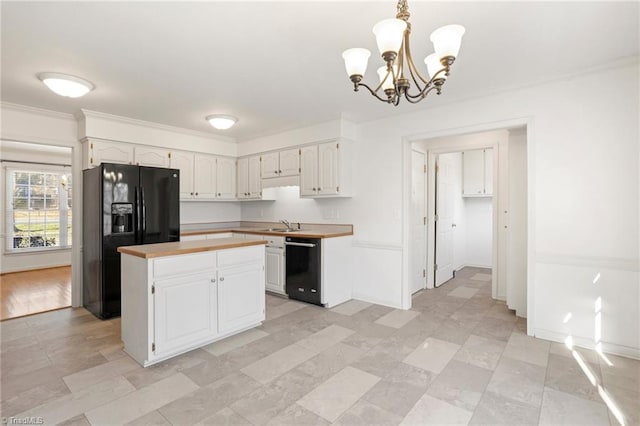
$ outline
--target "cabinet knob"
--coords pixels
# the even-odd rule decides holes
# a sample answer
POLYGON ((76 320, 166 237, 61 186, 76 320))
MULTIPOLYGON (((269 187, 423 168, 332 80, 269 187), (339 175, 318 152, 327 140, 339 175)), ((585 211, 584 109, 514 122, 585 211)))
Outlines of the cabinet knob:
POLYGON ((214 278, 212 278, 211 281, 212 283, 216 283, 216 279, 214 278))
POLYGON ((219 198, 221 195, 221 193, 216 194, 218 195, 219 198))
POLYGON ((314 187, 314 188, 311 189, 314 191, 318 190, 314 187))
POLYGON ((279 169, 278 174, 281 174, 283 172, 280 170, 279 169))
POLYGON ((318 188, 317 191, 320 192, 321 190, 321 188, 318 188))
POLYGON ((278 174, 278 170, 274 170, 274 174, 278 174))
POLYGON ((197 192, 194 194, 197 196, 200 194, 197 192))
POLYGON ((224 277, 222 277, 219 279, 222 283, 224 281, 224 277))
POLYGON ((192 196, 195 194, 192 192, 189 194, 192 196))

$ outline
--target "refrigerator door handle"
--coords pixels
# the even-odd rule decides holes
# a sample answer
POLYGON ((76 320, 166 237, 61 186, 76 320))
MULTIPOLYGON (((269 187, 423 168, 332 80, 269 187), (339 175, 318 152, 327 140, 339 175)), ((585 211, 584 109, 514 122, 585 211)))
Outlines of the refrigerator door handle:
POLYGON ((140 205, 140 196, 139 187, 136 186, 134 189, 135 215, 135 233, 134 231, 135 239, 135 243, 138 244, 140 243, 140 228, 141 230, 140 221, 141 216, 140 205))
POLYGON ((141 203, 141 209, 142 213, 141 224, 141 244, 145 243, 144 238, 145 240, 146 226, 146 209, 144 191, 144 187, 140 187, 141 203))

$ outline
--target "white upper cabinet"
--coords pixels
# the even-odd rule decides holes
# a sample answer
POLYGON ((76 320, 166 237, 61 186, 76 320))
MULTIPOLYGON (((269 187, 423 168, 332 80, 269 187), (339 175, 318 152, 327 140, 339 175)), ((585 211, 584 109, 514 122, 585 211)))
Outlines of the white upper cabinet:
POLYGON ((342 141, 335 141, 301 148, 300 153, 300 195, 308 197, 346 197, 351 196, 351 171, 349 165, 349 143, 342 141))
POLYGON ((485 195, 493 195, 493 149, 485 149, 484 152, 485 178, 484 176, 485 188, 485 195))
POLYGON ((216 173, 216 186, 217 190, 216 197, 218 199, 235 199, 236 195, 236 159, 219 157, 216 160, 217 164, 216 173))
POLYGON ((237 171, 236 194, 237 199, 249 199, 249 158, 242 158, 237 160, 236 171, 237 171))
POLYGON ((313 196, 317 195, 318 177, 318 148, 317 144, 312 146, 307 146, 300 149, 300 196, 313 196))
POLYGON ((180 200, 198 200, 205 201, 235 199, 236 194, 236 163, 234 159, 218 157, 211 155, 179 151, 172 151, 170 167, 180 169, 180 200))
POLYGON ((339 194, 339 143, 332 143, 318 144, 318 189, 317 191, 318 195, 332 195, 339 194))
POLYGON ((463 151, 463 196, 488 196, 492 195, 493 189, 492 181, 493 173, 492 161, 493 149, 480 149, 480 150, 463 151))
POLYGON ((170 167, 176 169, 180 169, 180 199, 189 199, 194 197, 194 154, 190 152, 180 151, 171 151, 170 167))
POLYGON ((299 167, 300 150, 297 148, 279 152, 279 176, 297 176, 299 173, 299 167))
POLYGON ((84 156, 85 160, 83 166, 85 168, 91 168, 99 165, 102 163, 133 164, 134 158, 134 147, 130 144, 100 140, 100 141, 87 140, 83 145, 84 156))
POLYGON ((261 155, 261 176, 263 179, 277 177, 279 176, 279 153, 269 153, 261 155))
POLYGON ((296 148, 278 152, 262 154, 261 159, 261 177, 265 179, 277 177, 292 176, 297 176, 299 173, 299 162, 300 150, 296 148))
POLYGON ((194 175, 194 195, 196 199, 210 200, 216 198, 217 180, 216 161, 216 157, 204 154, 195 154, 194 167, 193 171, 194 175))
POLYGON ((153 147, 135 146, 134 149, 134 160, 135 164, 141 166, 166 168, 170 167, 170 151, 167 149, 153 147))
POLYGON ((249 198, 254 199, 259 199, 262 195, 260 169, 261 165, 260 158, 259 156, 254 156, 248 158, 248 186, 249 198))
POLYGON ((255 156, 237 159, 237 180, 236 184, 237 188, 237 199, 249 199, 253 200, 262 198, 261 171, 261 165, 260 156, 255 156))

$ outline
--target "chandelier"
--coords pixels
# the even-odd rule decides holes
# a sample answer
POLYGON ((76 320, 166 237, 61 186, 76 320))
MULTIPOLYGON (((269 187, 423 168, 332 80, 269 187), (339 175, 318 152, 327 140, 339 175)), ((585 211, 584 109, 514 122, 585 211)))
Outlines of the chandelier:
POLYGON ((378 22, 373 28, 379 51, 386 64, 377 70, 380 82, 375 89, 362 82, 371 52, 363 48, 352 48, 343 52, 342 56, 345 62, 346 70, 354 86, 354 91, 358 91, 360 87, 364 87, 375 97, 381 101, 397 106, 403 96, 411 103, 418 103, 434 90, 439 95, 446 80, 449 75, 450 68, 458 54, 465 29, 462 25, 448 25, 437 29, 431 34, 430 39, 433 43, 435 52, 424 59, 430 79, 423 77, 418 70, 411 55, 409 40, 411 29, 407 0, 399 0, 397 6, 396 19, 388 19, 378 22), (411 81, 416 85, 416 92, 410 93, 411 81))

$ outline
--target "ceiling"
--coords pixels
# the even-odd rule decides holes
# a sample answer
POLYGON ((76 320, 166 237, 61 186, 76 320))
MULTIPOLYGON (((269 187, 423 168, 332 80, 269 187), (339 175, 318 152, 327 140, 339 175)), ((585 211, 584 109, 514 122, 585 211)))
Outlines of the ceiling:
POLYGON ((433 29, 449 23, 463 24, 467 29, 459 56, 440 98, 434 95, 420 104, 395 107, 379 102, 365 92, 353 93, 340 53, 350 47, 365 47, 373 52, 365 81, 376 84, 375 69, 382 65, 371 29, 377 21, 395 16, 395 1, 357 2, 238 2, 1 2, 2 101, 70 113, 85 109, 232 137, 239 141, 344 117, 357 123, 556 78, 639 55, 639 2, 411 2, 412 48, 417 65, 424 67, 422 59, 433 50, 428 38, 433 29), (81 99, 59 98, 40 83, 35 74, 45 71, 69 73, 92 81, 97 89, 81 99), (236 115, 241 120, 229 131, 215 131, 203 117, 214 112, 236 115))

